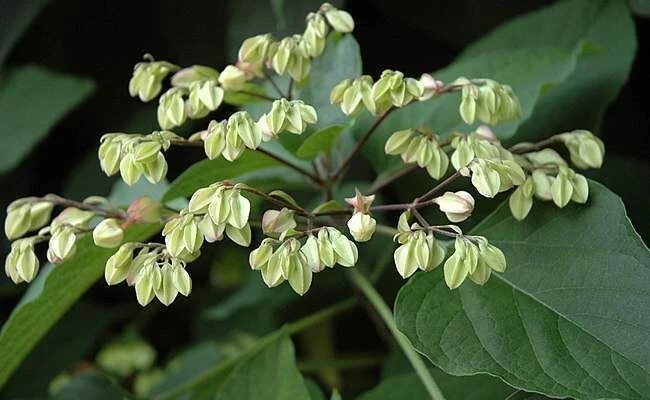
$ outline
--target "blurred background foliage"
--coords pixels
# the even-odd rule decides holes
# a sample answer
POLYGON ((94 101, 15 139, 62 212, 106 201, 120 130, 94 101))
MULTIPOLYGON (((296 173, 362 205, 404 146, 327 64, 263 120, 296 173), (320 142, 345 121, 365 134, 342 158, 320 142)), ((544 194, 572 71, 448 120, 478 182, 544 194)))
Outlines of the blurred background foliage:
MULTIPOLYGON (((302 31, 306 13, 319 7, 320 1, 277 0, 193 1, 152 0, 99 2, 75 0, 0 0, 0 172, 2 205, 17 197, 54 192, 79 200, 91 194, 110 195, 126 204, 133 194, 101 173, 96 156, 99 137, 106 132, 148 133, 156 128, 155 105, 141 103, 128 97, 127 84, 133 66, 145 52, 180 65, 202 64, 220 67, 235 60, 240 41, 253 34, 270 31, 282 34, 302 31)), ((141 309, 128 288, 109 288, 101 281, 73 306, 35 348, 0 392, 2 398, 44 397, 53 390, 61 398, 118 398, 124 395, 120 386, 140 394, 159 394, 201 374, 205 369, 247 349, 260 337, 307 313, 345 297, 350 289, 339 273, 319 275, 319 284, 300 303, 285 285, 270 292, 247 266, 247 252, 235 247, 212 246, 192 268, 195 289, 190 300, 179 298, 169 310, 157 304, 141 309), (78 373, 101 370, 103 375, 78 373)), ((377 1, 355 0, 342 4, 356 19, 354 35, 360 46, 364 72, 376 76, 387 67, 414 76, 446 67, 472 43, 503 22, 550 3, 542 0, 377 1)), ((604 168, 591 175, 622 196, 633 224, 646 242, 650 233, 650 215, 647 211, 647 186, 650 181, 650 121, 647 76, 650 39, 647 1, 632 1, 638 49, 630 73, 616 100, 606 108, 603 117, 584 114, 591 91, 559 104, 544 104, 550 110, 575 117, 558 121, 532 119, 519 130, 593 128, 605 141, 608 151, 604 168), (592 120, 592 127, 577 124, 592 120)), ((306 331, 295 340, 298 368, 311 379, 305 387, 315 394, 322 388, 339 387, 349 399, 379 384, 413 390, 412 399, 422 395, 417 380, 399 354, 392 352, 392 341, 376 331, 375 324, 359 309, 306 331), (332 359, 338 353, 342 368, 323 367, 317 361, 332 359)), ((439 380, 452 391, 473 386, 478 397, 484 384, 495 398, 504 398, 514 390, 489 378, 448 378, 439 380)), ((26 289, 0 279, 0 321, 6 320, 26 289)), ((170 181, 201 158, 201 154, 181 149, 169 153, 170 181)), ((398 201, 422 191, 424 175, 413 174, 387 194, 398 201)), ((286 336, 264 351, 276 358, 294 351, 286 336)), ((392 275, 378 282, 389 303, 401 283, 392 275)), ((375 174, 369 164, 360 161, 352 179, 373 181, 375 174)), ((165 189, 141 185, 134 192, 161 196, 165 189)), ((388 261, 380 241, 372 264, 388 261)), ((362 399, 393 398, 377 388, 362 399)), ((596 67, 588 65, 567 79, 581 79, 596 67)), ((607 90, 608 77, 602 77, 603 86, 590 88, 597 97, 607 90)), ((234 109, 222 106, 212 117, 224 118, 234 109)), ((187 133, 203 128, 202 120, 185 128, 187 133)), ((556 31, 572 21, 559 21, 547 29, 556 31)), ((255 368, 265 360, 256 356, 246 367, 255 368)), ((7 255, 9 243, 2 241, 2 254, 7 255)), ((611 36, 610 45, 617 49, 616 35, 611 36)))

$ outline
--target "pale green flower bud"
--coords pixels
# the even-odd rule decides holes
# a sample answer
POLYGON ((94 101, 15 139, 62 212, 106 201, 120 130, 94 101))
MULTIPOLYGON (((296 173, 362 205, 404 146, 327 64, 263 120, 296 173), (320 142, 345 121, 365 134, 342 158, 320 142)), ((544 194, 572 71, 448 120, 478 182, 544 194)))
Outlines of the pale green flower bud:
POLYGON ((207 135, 204 141, 204 149, 207 156, 210 160, 217 158, 223 151, 226 145, 225 140, 227 121, 225 120, 219 122, 212 120, 208 127, 207 135))
POLYGON ((421 98, 424 94, 424 87, 421 82, 413 78, 405 78, 406 91, 412 96, 416 98, 421 98))
POLYGON ((174 127, 182 125, 185 121, 187 117, 185 107, 185 103, 183 99, 183 93, 181 89, 177 88, 171 88, 160 97, 157 112, 158 123, 162 129, 170 129, 174 127))
POLYGON ((243 42, 239 50, 238 56, 240 61, 253 64, 261 64, 265 62, 270 46, 273 41, 270 34, 263 34, 248 38, 243 42))
POLYGON ((566 167, 560 167, 559 172, 554 181, 551 187, 552 198, 554 203, 559 207, 562 208, 568 204, 571 199, 573 195, 573 186, 571 181, 575 173, 566 167))
POLYGON ((273 253, 273 247, 269 239, 264 239, 261 243, 259 247, 253 250, 249 255, 249 264, 253 270, 259 270, 265 266, 273 253))
POLYGON ((120 163, 120 173, 123 180, 126 183, 130 186, 134 185, 139 180, 142 175, 143 171, 141 166, 136 162, 132 153, 127 153, 122 159, 120 163))
POLYGON ((295 55, 295 48, 297 44, 293 37, 287 37, 282 39, 279 43, 276 51, 271 59, 271 66, 279 75, 283 75, 288 69, 293 60, 293 58, 295 55))
POLYGON ((226 90, 232 91, 236 91, 241 90, 243 86, 246 82, 246 77, 245 73, 234 65, 227 65, 221 73, 218 80, 222 87, 226 90))
POLYGON ((336 262, 341 265, 347 267, 351 267, 356 264, 358 257, 358 251, 355 244, 337 230, 333 228, 327 228, 327 232, 329 237, 329 240, 336 256, 336 262))
MULTIPOLYGON (((233 161, 240 157, 243 153, 246 147, 240 135, 239 129, 239 120, 243 117, 233 114, 229 119, 226 127, 225 142, 225 147, 222 154, 226 160, 233 161)), ((260 136, 261 138, 261 131, 260 136)))
POLYGON ((424 90, 422 96, 420 96, 420 100, 425 100, 429 99, 439 92, 440 90, 444 88, 444 84, 442 81, 434 79, 430 74, 425 73, 421 75, 419 82, 420 82, 424 90))
POLYGON ((28 202, 8 211, 4 226, 5 232, 8 239, 12 240, 22 236, 29 231, 31 224, 31 206, 28 202))
POLYGON ((471 180, 472 184, 479 192, 482 195, 489 198, 493 197, 498 193, 501 186, 501 181, 499 173, 489 164, 485 160, 480 159, 471 164, 470 168, 472 172, 471 180))
POLYGON ((503 160, 499 163, 495 162, 489 162, 499 174, 500 178, 500 184, 499 193, 509 189, 513 186, 523 184, 525 180, 525 174, 521 166, 514 161, 508 160, 503 160))
POLYGON ((216 81, 211 80, 199 83, 192 87, 190 94, 190 109, 193 109, 194 118, 201 118, 208 114, 205 112, 200 112, 201 107, 205 107, 207 110, 212 111, 216 110, 222 103, 224 96, 224 90, 218 86, 216 81))
POLYGON ((376 220, 369 215, 359 212, 354 212, 352 217, 348 220, 347 225, 353 238, 358 242, 365 242, 370 240, 375 231, 376 227, 376 220))
POLYGON ((483 240, 479 241, 478 248, 479 256, 479 260, 483 261, 488 267, 497 272, 504 272, 506 268, 506 259, 502 251, 498 248, 490 244, 483 238, 483 240))
POLYGON ((208 213, 210 217, 215 224, 220 225, 226 223, 230 212, 229 203, 230 196, 232 195, 232 191, 227 189, 224 187, 219 187, 215 193, 209 206, 208 207, 208 213))
POLYGON ((284 247, 280 247, 272 255, 269 259, 266 265, 261 268, 261 272, 263 280, 268 287, 271 288, 277 286, 282 283, 285 279, 283 276, 283 270, 282 266, 285 256, 285 251, 284 247))
POLYGON ((235 131, 245 146, 251 149, 256 149, 262 141, 262 131, 252 118, 248 112, 244 111, 240 111, 231 115, 228 121, 226 129, 227 129, 227 136, 232 135, 231 131, 235 131))
POLYGON ((485 140, 491 143, 498 143, 499 141, 497 137, 489 126, 485 125, 481 125, 474 131, 474 135, 479 138, 483 140, 485 140))
POLYGON ((585 130, 577 130, 567 133, 556 135, 563 141, 570 153, 571 162, 581 169, 594 168, 600 168, 603 162, 605 151, 604 142, 590 132, 585 130))
POLYGON ((163 230, 163 234, 167 250, 172 257, 183 257, 185 252, 192 254, 197 254, 203 242, 204 238, 198 225, 197 219, 191 214, 186 214, 172 219, 167 222, 163 230))
POLYGON ((36 230, 44 226, 50 221, 51 215, 54 205, 53 203, 45 201, 46 202, 36 202, 31 204, 30 211, 30 224, 29 231, 36 230))
POLYGON ((405 279, 411 276, 418 268, 416 257, 416 240, 409 239, 405 244, 403 244, 396 249, 394 253, 394 260, 397 270, 401 276, 405 279))
POLYGON ((415 136, 415 131, 412 129, 407 129, 394 132, 385 143, 385 153, 391 155, 398 155, 404 153, 408 148, 410 143, 415 136))
POLYGON ((93 230, 93 239, 96 246, 107 248, 113 248, 119 245, 122 241, 124 236, 124 232, 120 225, 119 221, 116 219, 110 218, 102 220, 93 230))
POLYGON ((149 251, 147 247, 141 249, 137 256, 136 256, 128 266, 128 270, 126 280, 127 286, 133 286, 136 282, 139 275, 143 268, 151 263, 155 263, 157 256, 155 253, 149 251))
POLYGON ((287 71, 294 81, 300 82, 304 80, 308 75, 310 71, 311 67, 311 60, 308 56, 304 55, 302 51, 298 48, 296 48, 292 56, 291 61, 288 67, 287 71))
POLYGON ((451 162, 453 166, 456 170, 460 170, 461 168, 469 165, 471 161, 473 161, 475 157, 475 153, 472 147, 468 142, 468 141, 461 138, 453 138, 452 145, 455 149, 451 157, 451 162))
POLYGON ((344 97, 344 93, 351 87, 352 83, 352 79, 347 79, 342 81, 333 88, 330 94, 330 104, 338 104, 342 102, 344 97))
POLYGON ((67 226, 58 226, 52 230, 52 236, 49 241, 48 256, 50 261, 54 263, 60 263, 65 261, 73 256, 76 250, 76 240, 77 238, 72 227, 67 226))
POLYGON ((311 286, 313 274, 311 267, 309 266, 305 257, 302 253, 298 252, 289 255, 287 266, 286 278, 294 291, 301 296, 307 292, 311 286))
POLYGON ((544 171, 537 169, 532 172, 532 177, 534 185, 535 194, 539 199, 547 201, 553 199, 551 188, 555 178, 548 176, 544 171))
POLYGON ((196 119, 202 118, 208 115, 210 111, 203 103, 199 97, 201 86, 201 82, 194 82, 190 87, 189 96, 185 103, 185 110, 189 118, 196 119))
POLYGON ((573 191, 572 195, 571 200, 578 203, 583 204, 587 202, 589 192, 589 188, 587 179, 582 175, 576 173, 571 179, 571 183, 573 187, 573 191))
POLYGON ((132 97, 138 96, 143 102, 147 102, 157 96, 162 87, 162 80, 171 72, 178 70, 179 67, 164 61, 157 62, 149 55, 145 55, 145 59, 152 60, 148 62, 143 62, 136 64, 133 75, 129 83, 129 92, 132 97))
POLYGON ((241 194, 239 190, 233 190, 229 200, 229 205, 230 211, 228 216, 227 223, 232 226, 239 229, 244 227, 248 223, 248 219, 250 214, 250 201, 245 197, 241 194))
POLYGON ((566 162, 555 150, 547 148, 539 151, 525 154, 524 157, 535 165, 541 167, 541 166, 560 165, 566 165, 566 162))
POLYGON ((329 235, 325 229, 318 230, 317 242, 318 246, 318 251, 320 258, 321 263, 325 266, 332 268, 336 262, 336 257, 331 241, 330 243, 329 235))
POLYGON ((160 269, 156 264, 155 261, 150 261, 145 265, 144 265, 138 274, 135 281, 135 288, 137 300, 141 306, 145 306, 150 303, 156 294, 156 291, 160 291, 160 287, 162 283, 162 275, 160 269))
POLYGON ((343 99, 340 105, 343 113, 347 115, 351 115, 356 113, 361 110, 362 104, 362 95, 357 86, 353 85, 346 89, 343 95, 343 99))
POLYGON ((320 36, 316 30, 312 25, 310 20, 310 22, 308 22, 307 27, 303 34, 299 43, 299 47, 303 54, 309 57, 319 57, 323 53, 326 43, 326 36, 320 36))
POLYGON ((210 243, 223 239, 223 234, 226 227, 226 223, 218 225, 214 223, 210 216, 206 213, 201 220, 198 226, 206 241, 210 243))
POLYGON ((462 118, 465 123, 470 124, 474 123, 476 118, 477 108, 477 102, 479 95, 479 90, 476 86, 471 84, 466 84, 462 89, 461 102, 459 108, 459 112, 462 118))
POLYGON ((133 151, 133 155, 135 162, 140 163, 144 163, 154 161, 159 153, 162 147, 160 143, 156 142, 144 142, 139 144, 135 147, 133 151))
POLYGON ((103 140, 99 148, 98 155, 100 162, 100 166, 107 176, 111 176, 115 174, 119 171, 121 156, 121 150, 122 146, 120 141, 116 140, 103 140))
POLYGON ((244 247, 248 247, 251 242, 251 231, 250 226, 248 223, 241 228, 237 228, 229 224, 225 228, 225 232, 228 237, 234 242, 239 245, 244 247))
POLYGON ((437 148, 433 151, 431 159, 429 163, 426 167, 428 174, 435 179, 439 179, 443 177, 446 173, 449 165, 449 158, 445 152, 438 146, 435 147, 437 148))
POLYGON ((327 20, 334 30, 338 32, 345 33, 351 33, 354 29, 354 21, 352 17, 348 12, 341 10, 336 9, 332 7, 329 10, 325 11, 325 16, 327 20))
POLYGON ((302 247, 300 251, 304 254, 307 263, 313 272, 317 273, 323 270, 325 266, 320 258, 320 254, 318 248, 318 242, 317 238, 313 235, 309 235, 302 247))
MULTIPOLYGON (((154 287, 154 292, 159 301, 166 306, 168 306, 174 301, 178 294, 178 289, 175 285, 174 278, 174 274, 171 265, 168 263, 164 263, 160 269, 160 284, 154 287)), ((136 289, 137 291, 137 284, 136 289)))
POLYGON ((161 203, 148 196, 140 196, 129 205, 127 212, 128 219, 137 223, 150 223, 159 222, 161 218, 161 203))
POLYGON ((168 165, 162 153, 157 153, 155 160, 140 164, 140 166, 142 173, 149 182, 153 184, 159 183, 165 177, 168 170, 168 165))
POLYGON ((429 250, 429 255, 428 262, 424 265, 420 265, 418 267, 424 271, 430 271, 434 269, 441 264, 444 259, 445 255, 445 251, 435 238, 430 232, 426 237, 426 244, 429 250))
POLYGON ((444 275, 446 284, 450 289, 454 289, 461 285, 462 283, 468 275, 476 270, 478 263, 478 250, 474 244, 462 237, 457 237, 455 241, 455 252, 447 260, 444 264, 444 275))
POLYGON ((265 234, 270 235, 281 235, 295 228, 297 224, 294 218, 294 212, 286 208, 282 208, 280 211, 274 210, 268 210, 263 214, 262 221, 262 229, 265 234))
POLYGON ((433 199, 434 203, 438 204, 440 211, 444 212, 449 220, 455 223, 464 221, 470 216, 474 208, 475 201, 471 194, 465 191, 459 191, 455 192, 447 192, 442 196, 433 199))
POLYGON ((211 185, 211 186, 203 188, 198 189, 192 196, 189 202, 188 208, 189 212, 199 214, 203 214, 208 212, 208 208, 214 197, 219 187, 211 185))
POLYGON ((93 212, 81 210, 77 208, 73 207, 67 207, 56 217, 52 221, 51 225, 53 229, 54 228, 63 225, 70 225, 77 228, 87 228, 89 223, 95 215, 93 212))
POLYGON ((173 285, 178 291, 181 294, 186 297, 191 293, 192 287, 192 281, 190 276, 185 267, 185 263, 176 259, 172 259, 170 269, 171 281, 173 285))
POLYGON ((171 81, 172 85, 176 87, 189 88, 194 82, 215 81, 219 78, 219 72, 216 70, 210 67, 199 65, 193 65, 193 66, 181 69, 172 76, 171 81))
POLYGON ((523 185, 519 186, 511 195, 509 198, 509 207, 514 218, 520 221, 526 218, 532 208, 533 200, 533 196, 535 192, 534 182, 532 177, 528 177, 523 185))
POLYGON ((16 284, 23 282, 31 282, 37 275, 39 268, 39 261, 35 254, 33 246, 33 242, 30 238, 18 240, 12 243, 10 252, 5 262, 5 273, 16 284))
POLYGON ((108 285, 115 285, 122 282, 127 278, 130 266, 133 260, 133 250, 135 246, 134 243, 125 243, 107 261, 105 267, 105 279, 108 285))

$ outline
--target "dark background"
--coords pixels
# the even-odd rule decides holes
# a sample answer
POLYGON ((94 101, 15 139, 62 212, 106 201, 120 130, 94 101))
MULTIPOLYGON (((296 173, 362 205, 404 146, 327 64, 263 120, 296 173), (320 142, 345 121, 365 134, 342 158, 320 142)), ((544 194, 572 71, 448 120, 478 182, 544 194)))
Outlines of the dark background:
MULTIPOLYGON (((91 98, 60 122, 15 170, 0 177, 2 205, 17 197, 55 192, 78 198, 93 194, 107 194, 114 180, 101 174, 96 156, 99 137, 105 132, 120 131, 148 133, 156 127, 155 103, 142 104, 128 95, 128 82, 134 64, 147 52, 180 65, 203 64, 219 68, 233 61, 238 44, 233 38, 239 32, 264 32, 275 26, 275 19, 266 1, 151 0, 119 1, 57 0, 50 2, 35 20, 9 56, 7 66, 34 63, 65 73, 88 77, 95 81, 96 89, 91 98)), ((356 24, 354 34, 362 50, 364 73, 379 75, 384 68, 396 69, 413 76, 438 69, 450 63, 465 46, 508 19, 551 2, 538 0, 521 0, 387 1, 353 0, 346 3, 345 8, 354 16, 356 24)), ((638 52, 628 81, 607 113, 600 133, 607 147, 606 167, 597 177, 624 198, 632 222, 647 242, 650 232, 650 216, 647 212, 647 197, 650 180, 650 106, 647 73, 650 69, 650 19, 635 15, 638 44, 638 52)), ((173 311, 158 313, 148 329, 158 331, 148 339, 155 342, 157 349, 173 348, 186 338, 188 323, 182 310, 186 303, 173 311), (171 322, 176 328, 167 333, 171 322)), ((0 320, 5 320, 25 287, 15 288, 5 278, 0 285, 0 320)), ((171 180, 201 155, 176 150, 169 156, 171 180)), ((120 292, 94 288, 89 298, 104 303, 125 301, 120 292)), ((305 11, 317 7, 311 5, 290 9, 288 18, 297 18, 300 28, 305 11)), ((360 335, 350 347, 363 343, 369 347, 381 340, 373 333, 371 338, 360 335)), ((215 118, 225 116, 233 110, 223 106, 215 118)), ((359 328, 372 333, 373 327, 367 322, 359 328)), ((3 254, 7 252, 8 244, 3 242, 3 254)), ((125 297, 135 303, 130 293, 125 297)), ((119 323, 111 331, 119 331, 119 323)))

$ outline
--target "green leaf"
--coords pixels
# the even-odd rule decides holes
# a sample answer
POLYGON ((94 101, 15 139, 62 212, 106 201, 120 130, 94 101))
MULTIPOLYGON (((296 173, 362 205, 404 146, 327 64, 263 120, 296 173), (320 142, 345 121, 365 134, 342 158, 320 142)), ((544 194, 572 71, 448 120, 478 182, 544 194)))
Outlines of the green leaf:
POLYGON ((330 200, 314 208, 312 212, 314 213, 318 213, 334 211, 341 211, 347 209, 335 200, 330 200))
POLYGON ((193 165, 186 170, 176 179, 172 182, 171 186, 162 199, 164 203, 182 196, 189 196, 195 191, 200 188, 222 180, 235 178, 244 174, 262 169, 281 165, 279 162, 260 153, 247 150, 239 159, 234 162, 230 162, 222 158, 218 158, 213 160, 203 160, 193 165))
MULTIPOLYGON (((69 261, 55 267, 44 268, 4 324, 0 333, 0 388, 4 384, 18 366, 45 334, 80 297, 85 291, 103 275, 105 262, 116 250, 96 247, 93 243, 91 235, 87 235, 78 242, 76 256, 69 261)), ((157 225, 137 225, 125 232, 125 241, 142 241, 153 235, 161 228, 157 225)))
MULTIPOLYGON (((471 78, 490 78, 512 86, 521 103, 522 109, 522 119, 499 125, 493 129, 502 139, 512 138, 521 123, 531 115, 542 92, 554 85, 562 83, 574 69, 582 49, 581 47, 569 51, 551 47, 520 50, 501 50, 461 60, 433 74, 438 79, 449 82, 460 76, 471 78)), ((385 156, 384 145, 389 136, 397 130, 428 125, 444 137, 457 129, 467 133, 471 128, 463 123, 458 111, 460 96, 457 92, 426 101, 415 103, 392 112, 373 134, 364 148, 364 154, 379 174, 403 164, 399 157, 385 156)), ((366 117, 364 124, 361 120, 355 126, 354 133, 357 138, 361 138, 370 122, 370 118, 366 117)))
POLYGON ((296 154, 303 159, 313 159, 322 153, 329 153, 334 147, 338 138, 344 130, 344 125, 334 125, 314 133, 305 139, 297 150, 296 154))
POLYGON ((647 339, 650 332, 650 297, 645 295, 650 284, 650 253, 630 224, 620 199, 600 184, 591 181, 589 202, 584 206, 572 204, 561 210, 548 203, 535 203, 530 215, 522 222, 514 221, 505 203, 474 230, 504 251, 509 266, 504 274, 495 274, 483 288, 467 281, 458 290, 450 290, 445 286, 440 267, 435 272, 418 274, 400 290, 395 307, 396 320, 400 330, 406 334, 416 348, 442 369, 453 375, 488 373, 499 377, 513 386, 555 397, 572 397, 578 399, 608 398, 633 399, 650 398, 650 343, 647 339))
POLYGON ((297 368, 295 361, 295 357, 293 345, 288 336, 284 334, 271 344, 248 359, 239 364, 224 383, 214 400, 255 400, 262 399, 269 400, 302 399, 309 400, 311 397, 305 385, 304 380, 297 368))
POLYGON ((48 2, 48 0, 22 0, 20 1, 2 2, 2 8, 3 22, 0 26, 0 66, 2 66, 8 55, 19 39, 24 33, 32 22, 48 2))
POLYGON ((75 377, 60 390, 53 398, 55 400, 73 400, 82 399, 105 400, 113 400, 118 399, 123 400, 134 399, 135 397, 126 391, 110 378, 98 373, 93 372, 80 375, 75 377))
POLYGON ((268 96, 266 88, 260 85, 249 82, 247 82, 243 87, 242 91, 236 92, 226 91, 224 95, 224 102, 228 104, 236 106, 240 106, 253 103, 266 102, 267 100, 260 96, 264 96, 268 96), (258 94, 258 96, 252 95, 250 93, 258 94))
POLYGON ((592 49, 587 56, 580 58, 575 69, 563 83, 541 99, 532 116, 522 125, 518 140, 533 140, 545 137, 551 134, 578 128, 597 130, 608 104, 612 102, 627 79, 637 48, 634 22, 630 14, 627 2, 615 0, 566 0, 508 22, 482 38, 465 50, 459 60, 466 60, 504 50, 533 50, 550 46, 558 47, 569 51, 585 43, 592 49), (556 26, 561 19, 563 29, 548 29, 556 26))
POLYGON ((0 78, 0 119, 2 123, 0 130, 0 135, 3 139, 3 145, 0 150, 0 173, 4 173, 16 166, 20 161, 39 141, 45 137, 50 129, 71 110, 77 106, 90 95, 94 88, 94 83, 90 80, 57 73, 38 66, 25 66, 5 71, 0 78))

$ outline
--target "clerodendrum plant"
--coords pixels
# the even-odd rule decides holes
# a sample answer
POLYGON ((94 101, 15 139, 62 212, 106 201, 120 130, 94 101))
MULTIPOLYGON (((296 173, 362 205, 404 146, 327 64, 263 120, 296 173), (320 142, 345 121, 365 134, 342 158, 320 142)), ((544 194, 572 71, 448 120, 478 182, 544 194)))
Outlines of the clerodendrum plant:
POLYGON ((77 239, 91 233, 97 247, 119 248, 105 265, 105 280, 110 286, 125 282, 134 287, 139 304, 145 306, 155 298, 167 306, 180 294, 188 297, 193 287, 186 265, 196 259, 205 243, 219 242, 226 237, 242 247, 252 246, 252 227, 260 228, 265 237, 250 254, 250 267, 260 271, 265 284, 272 288, 286 281, 301 296, 309 290, 314 275, 336 265, 354 267, 358 259, 357 243, 371 240, 376 231, 391 234, 398 246, 394 253, 395 268, 404 279, 419 270, 429 271, 443 264, 445 283, 453 290, 468 279, 482 286, 493 272, 504 272, 507 261, 500 249, 489 243, 489 238, 465 234, 456 224, 470 217, 477 199, 467 191, 444 191, 451 181, 468 178, 480 197, 491 197, 510 190, 509 205, 515 219, 525 219, 536 199, 564 207, 570 202, 585 203, 588 197, 587 179, 572 169, 568 161, 548 146, 563 142, 569 152, 571 165, 581 169, 601 167, 604 154, 603 142, 585 129, 556 134, 538 143, 520 143, 505 149, 489 126, 516 119, 521 113, 519 101, 510 86, 487 78, 459 78, 447 84, 424 73, 418 80, 388 69, 376 80, 367 75, 342 81, 331 89, 330 101, 352 118, 366 111, 377 120, 337 165, 325 154, 311 171, 260 146, 283 135, 301 135, 319 120, 319 110, 297 98, 309 77, 312 61, 324 52, 328 36, 347 34, 355 28, 351 15, 326 3, 317 12, 308 14, 305 33, 276 40, 269 33, 244 40, 236 65, 228 65, 220 72, 210 67, 196 65, 183 68, 147 55, 136 65, 128 88, 131 95, 147 102, 158 96, 168 76, 171 86, 158 98, 158 129, 150 134, 106 133, 101 139, 99 158, 102 170, 108 175, 118 174, 131 186, 143 177, 154 184, 166 177, 167 163, 164 154, 171 146, 195 146, 203 149, 208 159, 222 158, 236 164, 245 151, 257 151, 296 171, 329 201, 332 186, 341 182, 348 167, 383 120, 395 109, 460 93, 459 117, 469 125, 478 120, 486 124, 469 133, 451 132, 444 141, 430 127, 413 127, 393 133, 384 145, 387 156, 399 155, 409 170, 422 167, 438 184, 407 203, 374 205, 375 193, 402 176, 399 172, 369 193, 349 193, 349 208, 333 207, 330 201, 310 211, 284 191, 266 192, 241 182, 223 181, 195 190, 186 209, 173 210, 148 197, 138 198, 126 210, 113 206, 106 198, 90 196, 81 203, 54 195, 18 199, 9 205, 5 226, 6 237, 14 241, 5 265, 6 274, 16 283, 33 281, 40 269, 34 246, 48 241, 47 260, 57 264, 74 257, 77 239), (228 99, 238 96, 256 97, 269 102, 268 110, 257 121, 246 111, 235 112, 225 121, 210 121, 205 130, 185 138, 170 131, 191 119, 202 119, 228 99), (164 243, 123 243, 123 230, 136 223, 163 223, 164 243), (387 211, 402 211, 396 229, 377 225, 374 214, 387 211), (427 207, 438 207, 450 224, 431 225, 419 211, 427 207), (250 196, 257 196, 274 206, 259 216, 251 216, 250 196), (277 91, 277 97, 268 96, 254 81, 266 81, 277 91), (290 85, 284 92, 274 81, 272 75, 289 76, 290 85), (454 252, 448 258, 446 252, 447 237, 454 240, 454 252), (50 218, 55 206, 65 207, 56 217, 50 218))

